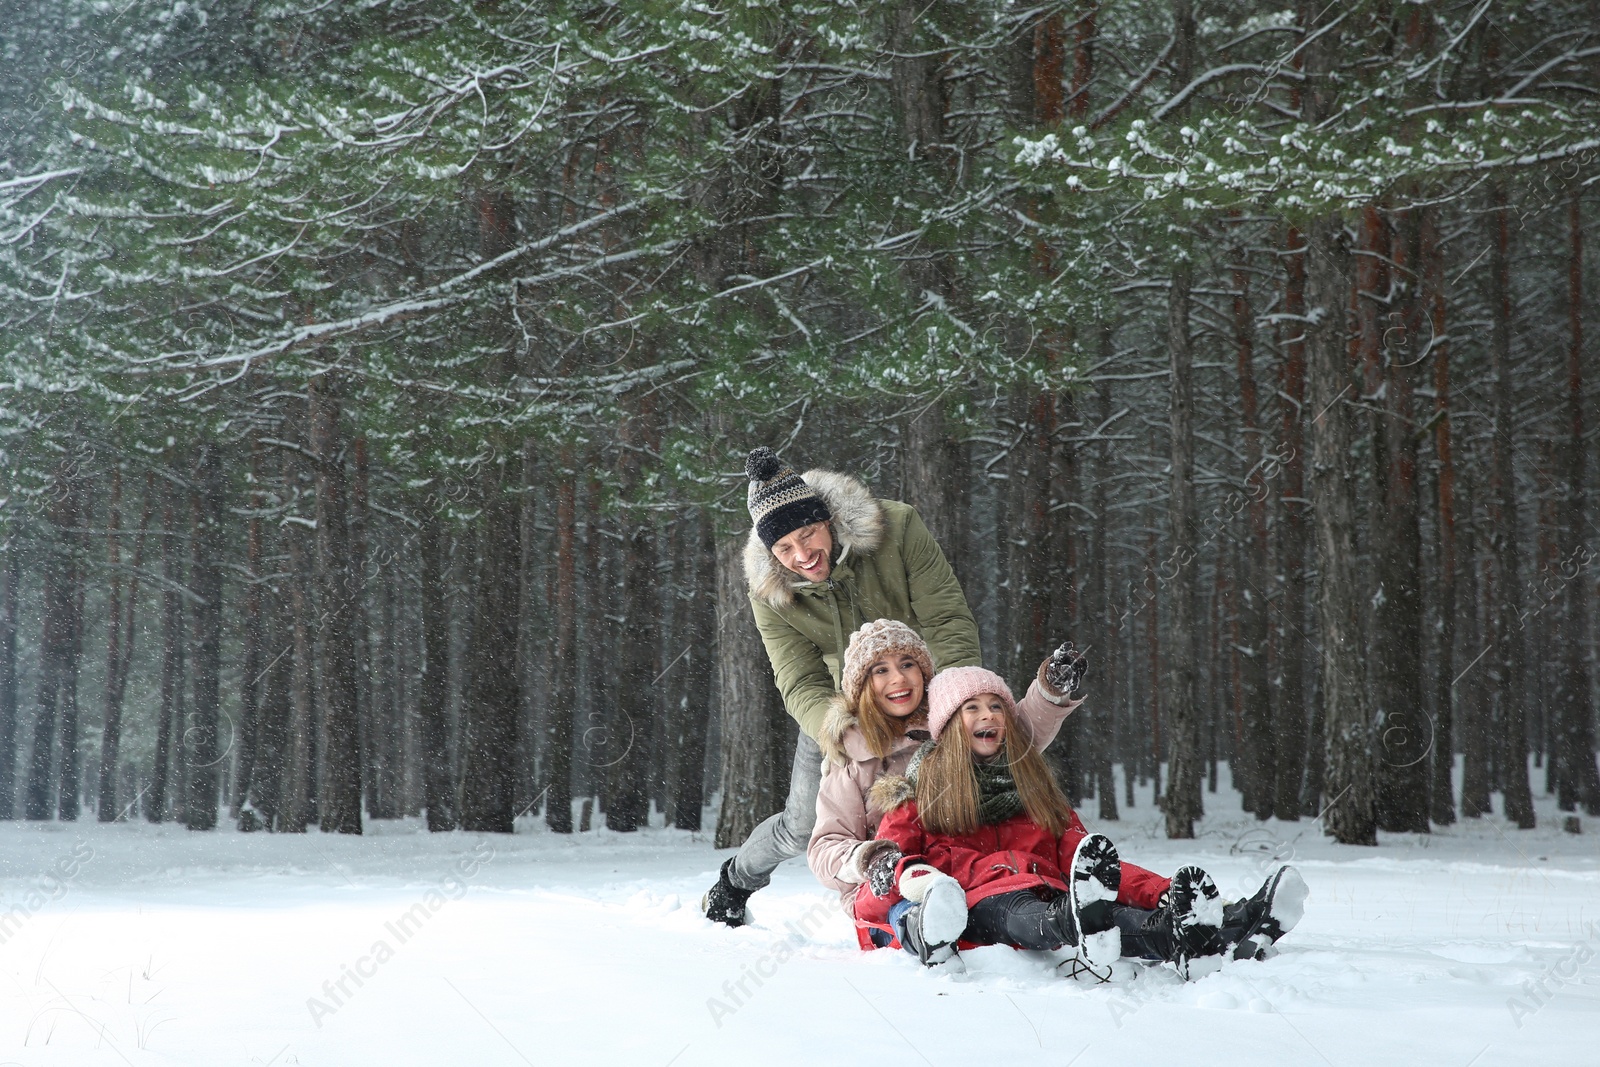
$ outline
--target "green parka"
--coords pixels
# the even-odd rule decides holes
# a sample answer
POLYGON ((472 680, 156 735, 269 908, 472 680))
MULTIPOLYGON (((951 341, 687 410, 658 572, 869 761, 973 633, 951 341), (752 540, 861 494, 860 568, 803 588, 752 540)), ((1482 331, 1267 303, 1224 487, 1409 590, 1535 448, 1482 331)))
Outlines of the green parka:
POLYGON ((828 714, 829 703, 839 687, 843 655, 853 631, 876 618, 893 618, 913 627, 928 643, 936 669, 981 664, 977 625, 943 552, 913 508, 901 502, 877 499, 856 479, 835 472, 812 470, 802 476, 829 506, 836 549, 829 579, 810 583, 782 566, 752 530, 745 549, 744 564, 754 616, 787 710, 806 734, 816 739, 828 714))

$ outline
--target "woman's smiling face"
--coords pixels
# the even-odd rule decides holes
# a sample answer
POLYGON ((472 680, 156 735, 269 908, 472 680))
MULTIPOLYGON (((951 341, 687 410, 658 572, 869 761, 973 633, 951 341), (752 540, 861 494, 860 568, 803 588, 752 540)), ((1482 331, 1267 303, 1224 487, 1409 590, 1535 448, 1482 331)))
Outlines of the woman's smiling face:
POLYGON ((922 704, 925 682, 922 671, 915 658, 908 653, 893 652, 875 659, 867 669, 868 682, 878 707, 886 714, 897 719, 905 718, 917 710, 922 704))
POLYGON ((1000 696, 990 693, 984 693, 970 699, 961 705, 960 714, 962 727, 967 733, 969 746, 974 754, 980 758, 989 758, 998 753, 1004 746, 1006 729, 1006 705, 1000 696))

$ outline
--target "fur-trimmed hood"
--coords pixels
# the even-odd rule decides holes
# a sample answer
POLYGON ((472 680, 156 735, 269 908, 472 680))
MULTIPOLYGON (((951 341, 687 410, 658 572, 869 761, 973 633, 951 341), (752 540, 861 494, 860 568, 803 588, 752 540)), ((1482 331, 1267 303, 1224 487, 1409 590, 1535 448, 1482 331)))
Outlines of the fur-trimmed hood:
MULTIPOLYGON (((815 469, 800 476, 820 495, 832 515, 831 527, 838 551, 836 563, 853 555, 870 556, 880 547, 884 535, 885 517, 882 507, 863 483, 844 473, 815 469)), ((794 601, 794 586, 810 584, 780 564, 752 528, 744 550, 744 569, 751 595, 780 610, 794 601)))
POLYGON ((829 703, 824 723, 816 739, 827 764, 844 765, 855 759, 864 758, 851 751, 846 739, 850 731, 858 726, 858 716, 841 694, 836 694, 829 703))
MULTIPOLYGON (((816 739, 824 757, 824 767, 831 765, 845 766, 851 763, 878 759, 870 750, 860 729, 858 715, 841 694, 836 694, 829 703, 824 724, 816 739)), ((914 740, 927 737, 926 726, 919 725, 912 728, 909 736, 914 740)), ((897 744, 893 751, 902 751, 897 744)))

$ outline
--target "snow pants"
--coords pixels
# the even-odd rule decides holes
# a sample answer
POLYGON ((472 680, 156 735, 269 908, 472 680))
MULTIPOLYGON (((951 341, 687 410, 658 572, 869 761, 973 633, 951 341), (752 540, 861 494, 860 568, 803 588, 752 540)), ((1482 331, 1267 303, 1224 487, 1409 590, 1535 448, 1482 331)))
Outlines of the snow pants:
POLYGON ((1020 949, 1050 950, 1062 947, 1067 940, 1051 910, 1049 899, 1033 890, 1020 890, 986 897, 971 906, 962 940, 983 944, 1007 944, 1020 949))
POLYGON ((766 888, 777 865, 806 851, 816 819, 816 809, 822 771, 822 754, 816 741, 802 732, 799 736, 792 765, 789 793, 783 810, 765 820, 754 829, 740 848, 729 871, 730 881, 740 888, 753 891, 766 888))

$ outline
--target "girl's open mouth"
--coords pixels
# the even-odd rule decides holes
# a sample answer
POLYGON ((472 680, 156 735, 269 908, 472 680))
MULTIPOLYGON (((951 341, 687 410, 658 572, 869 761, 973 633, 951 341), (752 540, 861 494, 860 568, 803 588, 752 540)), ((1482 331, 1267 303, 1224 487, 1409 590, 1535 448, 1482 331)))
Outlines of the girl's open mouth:
POLYGON ((903 701, 910 698, 911 693, 911 689, 906 689, 899 691, 893 692, 886 694, 886 699, 895 702, 903 701))
POLYGON ((999 732, 996 728, 985 728, 975 732, 973 736, 979 739, 997 739, 999 732))

